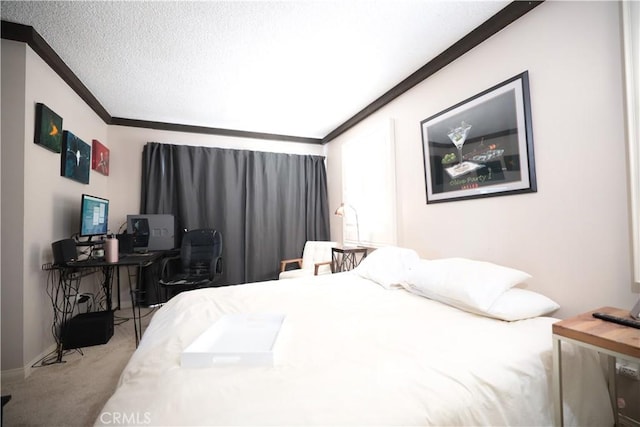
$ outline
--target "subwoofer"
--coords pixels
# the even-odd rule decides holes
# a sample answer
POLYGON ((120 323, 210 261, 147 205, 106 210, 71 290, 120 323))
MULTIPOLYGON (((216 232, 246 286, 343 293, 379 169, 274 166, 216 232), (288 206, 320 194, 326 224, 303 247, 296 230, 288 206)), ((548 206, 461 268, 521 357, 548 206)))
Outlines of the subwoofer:
POLYGON ((54 263, 56 265, 63 265, 69 262, 77 260, 76 242, 72 239, 64 239, 52 243, 52 248, 54 263))
POLYGON ((62 327, 61 338, 63 349, 72 349, 104 344, 108 342, 113 335, 114 329, 114 317, 112 311, 99 311, 79 314, 72 318, 62 327))

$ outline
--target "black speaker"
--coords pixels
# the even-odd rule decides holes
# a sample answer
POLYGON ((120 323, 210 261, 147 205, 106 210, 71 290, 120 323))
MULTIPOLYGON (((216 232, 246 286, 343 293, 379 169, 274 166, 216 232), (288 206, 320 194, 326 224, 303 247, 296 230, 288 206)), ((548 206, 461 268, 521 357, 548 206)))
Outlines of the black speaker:
POLYGON ((62 329, 61 338, 63 349, 70 349, 79 348, 103 344, 107 343, 113 335, 114 329, 114 319, 112 311, 99 311, 94 312, 79 314, 74 317, 65 324, 62 329))
POLYGON ((64 239, 52 243, 52 249, 54 261, 54 264, 58 265, 65 264, 71 261, 75 261, 77 259, 76 244, 73 239, 64 239))

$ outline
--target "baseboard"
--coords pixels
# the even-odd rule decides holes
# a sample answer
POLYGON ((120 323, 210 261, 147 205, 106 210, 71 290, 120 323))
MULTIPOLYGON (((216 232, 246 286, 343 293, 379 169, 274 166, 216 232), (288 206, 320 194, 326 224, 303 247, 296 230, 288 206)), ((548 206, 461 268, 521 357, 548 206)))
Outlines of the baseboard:
POLYGON ((26 373, 24 368, 14 368, 16 369, 5 370, 1 371, 1 375, 0 380, 1 383, 7 383, 18 382, 27 378, 26 373))
MULTIPOLYGON (((20 381, 29 377, 32 372, 33 366, 39 362, 46 356, 54 352, 57 344, 53 343, 45 350, 35 357, 24 367, 0 371, 0 383, 20 381)), ((130 300, 122 300, 120 308, 122 310, 131 310, 132 305, 130 300)), ((115 306, 118 303, 114 303, 115 306)))
POLYGON ((0 376, 0 380, 2 383, 7 382, 12 382, 24 380, 30 376, 32 372, 33 366, 41 360, 46 356, 52 353, 56 349, 56 345, 57 344, 53 343, 45 350, 37 356, 35 357, 24 367, 1 371, 0 376))

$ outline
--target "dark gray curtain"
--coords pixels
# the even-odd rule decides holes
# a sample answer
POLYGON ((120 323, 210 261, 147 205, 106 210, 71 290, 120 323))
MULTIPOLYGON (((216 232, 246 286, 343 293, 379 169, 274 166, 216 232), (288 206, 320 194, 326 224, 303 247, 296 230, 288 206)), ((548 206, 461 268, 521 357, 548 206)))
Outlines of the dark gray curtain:
POLYGON ((147 143, 143 150, 142 171, 141 213, 173 214, 176 219, 176 237, 179 244, 183 229, 212 228, 221 231, 223 239, 224 272, 221 283, 234 284, 273 279, 277 278, 280 259, 300 257, 306 240, 329 240, 329 214, 324 156, 298 155, 153 143, 147 143))

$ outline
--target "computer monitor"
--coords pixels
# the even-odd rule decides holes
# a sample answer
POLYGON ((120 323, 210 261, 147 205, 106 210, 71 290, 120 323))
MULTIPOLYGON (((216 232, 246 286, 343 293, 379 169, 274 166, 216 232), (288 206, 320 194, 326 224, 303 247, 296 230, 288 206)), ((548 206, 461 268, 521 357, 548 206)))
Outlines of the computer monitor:
POLYGON ((127 215, 127 233, 132 236, 132 246, 134 252, 142 252, 148 250, 148 246, 150 233, 149 223, 149 219, 143 216, 127 215))
POLYGON ((105 235, 108 233, 108 223, 109 203, 108 199, 98 197, 86 194, 82 194, 81 202, 80 229, 79 236, 84 237, 89 237, 105 235))
POLYGON ((134 234, 134 251, 139 251, 150 250, 150 251, 175 249, 175 223, 173 215, 165 214, 140 214, 138 215, 127 215, 127 234, 134 234), (147 241, 145 246, 144 237, 137 242, 135 236, 137 231, 138 235, 145 232, 144 225, 146 219, 147 226, 146 231, 147 241), (136 224, 138 224, 138 230, 136 230, 136 224), (139 228, 142 227, 142 232, 139 228))

